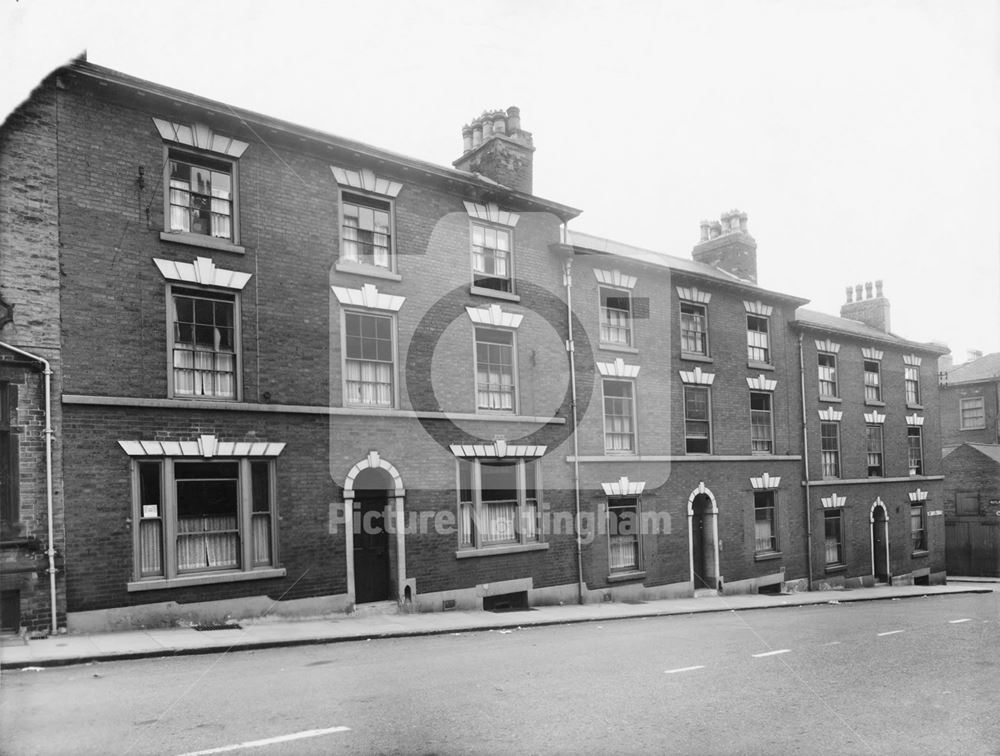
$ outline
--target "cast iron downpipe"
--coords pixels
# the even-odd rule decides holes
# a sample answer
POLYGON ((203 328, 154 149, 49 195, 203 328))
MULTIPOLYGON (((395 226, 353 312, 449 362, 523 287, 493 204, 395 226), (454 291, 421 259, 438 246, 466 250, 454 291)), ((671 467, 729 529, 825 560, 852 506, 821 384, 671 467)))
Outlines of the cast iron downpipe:
POLYGON ((802 419, 803 457, 803 481, 804 485, 807 545, 807 569, 808 581, 807 590, 812 591, 813 581, 812 535, 811 518, 810 485, 807 422, 805 384, 805 371, 803 347, 803 336, 801 331, 798 336, 802 419))
POLYGON ((53 373, 49 362, 43 358, 25 351, 7 343, 0 342, 0 346, 20 355, 41 363, 44 367, 45 421, 44 435, 45 439, 47 520, 48 526, 47 534, 48 540, 46 552, 48 559, 48 567, 51 615, 51 631, 54 636, 58 631, 57 619, 55 551, 54 544, 52 460, 52 441, 53 431, 51 421, 51 377, 53 373))
MULTIPOLYGON (((579 457, 578 440, 577 394, 575 368, 575 356, 573 335, 572 280, 571 274, 572 258, 567 258, 564 265, 564 284, 566 288, 567 308, 567 321, 568 337, 566 346, 569 357, 571 392, 571 406, 573 427, 572 431, 574 470, 576 552, 578 576, 578 604, 584 604, 583 584, 582 548, 579 457)), ((567 239, 566 223, 562 225, 563 244, 567 239)))

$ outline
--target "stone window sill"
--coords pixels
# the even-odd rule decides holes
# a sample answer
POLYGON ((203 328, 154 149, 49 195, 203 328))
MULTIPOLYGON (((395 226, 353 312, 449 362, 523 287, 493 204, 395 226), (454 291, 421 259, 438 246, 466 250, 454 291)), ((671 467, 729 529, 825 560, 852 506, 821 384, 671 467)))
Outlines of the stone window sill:
POLYGON ((846 572, 847 568, 847 564, 837 564, 833 565, 827 565, 825 568, 825 573, 828 574, 846 572))
POLYGON ((127 583, 127 592, 135 592, 187 587, 193 586, 278 578, 286 576, 286 570, 282 568, 265 568, 244 572, 222 572, 180 576, 176 578, 135 581, 127 583))
POLYGON ((346 260, 338 260, 335 264, 335 270, 339 272, 349 274, 395 281, 402 281, 402 276, 390 270, 376 266, 364 264, 346 260))
POLYGON ((508 301, 515 302, 520 302, 520 298, 517 294, 472 285, 470 288, 470 294, 508 301))
POLYGON ((838 397, 826 395, 819 395, 819 401, 823 402, 832 403, 842 403, 842 399, 838 397))
POLYGON ((504 546, 480 548, 478 549, 472 548, 456 551, 455 555, 457 559, 473 558, 506 555, 525 552, 539 551, 548 550, 550 545, 546 542, 535 542, 537 543, 514 544, 504 546))
POLYGON ((708 363, 712 363, 713 359, 710 357, 705 355, 681 351, 681 359, 684 360, 708 363))
POLYGON ((875 400, 865 399, 865 406, 871 406, 882 407, 886 406, 885 402, 879 400, 875 400))
POLYGON ((754 555, 754 560, 759 562, 760 561, 767 561, 779 559, 783 558, 783 553, 779 551, 774 552, 760 553, 754 555))
POLYGON ((245 254, 245 247, 235 244, 231 241, 205 235, 180 231, 168 232, 160 232, 160 240, 168 242, 181 244, 237 254, 245 254))
POLYGON ((606 343, 603 342, 598 345, 601 350, 633 354, 639 354, 639 349, 632 347, 618 344, 606 343))
POLYGON ((923 410, 925 409, 924 405, 920 404, 913 404, 907 403, 907 406, 906 404, 907 409, 919 410, 923 410))
POLYGON ((775 366, 769 363, 766 363, 754 361, 750 360, 752 361, 748 361, 748 368, 757 370, 774 371, 776 370, 775 366))
POLYGON ((920 550, 912 552, 911 557, 914 558, 923 558, 928 557, 930 552, 927 550, 920 550))
POLYGON ((608 583, 635 581, 644 580, 646 576, 646 572, 642 570, 641 570, 627 572, 615 573, 608 575, 607 579, 608 583))

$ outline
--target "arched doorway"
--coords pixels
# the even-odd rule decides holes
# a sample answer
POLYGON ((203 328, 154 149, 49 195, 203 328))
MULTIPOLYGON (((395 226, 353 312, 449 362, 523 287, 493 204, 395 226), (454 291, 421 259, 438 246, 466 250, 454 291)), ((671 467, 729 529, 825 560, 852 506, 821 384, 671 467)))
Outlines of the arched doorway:
POLYGON ((870 514, 872 553, 872 573, 877 583, 889 583, 891 576, 889 558, 888 525, 888 517, 886 509, 879 497, 872 506, 870 514))
POLYGON ((717 508, 714 494, 701 483, 690 495, 688 505, 689 529, 689 543, 691 558, 691 579, 694 590, 719 588, 719 566, 717 508))
POLYGON ((344 491, 345 512, 352 512, 346 534, 348 590, 356 605, 401 597, 405 581, 405 532, 403 510, 405 492, 398 472, 392 464, 381 458, 377 451, 371 451, 366 458, 352 467, 345 480, 344 491))

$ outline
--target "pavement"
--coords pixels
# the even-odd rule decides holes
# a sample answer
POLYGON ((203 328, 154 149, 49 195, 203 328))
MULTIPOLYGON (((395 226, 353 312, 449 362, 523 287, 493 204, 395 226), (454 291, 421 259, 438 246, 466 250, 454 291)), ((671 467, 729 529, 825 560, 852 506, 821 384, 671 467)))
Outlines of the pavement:
POLYGON ((1000 591, 1000 578, 949 578, 948 585, 924 586, 891 586, 778 594, 754 594, 671 599, 631 603, 596 603, 580 605, 540 606, 527 610, 496 613, 484 611, 453 611, 430 613, 355 613, 289 621, 265 618, 242 620, 232 628, 199 631, 190 626, 89 634, 61 634, 38 639, 9 636, 0 638, 0 669, 27 669, 107 661, 176 656, 390 638, 482 631, 510 631, 517 628, 661 616, 753 610, 850 602, 909 599, 932 596, 1000 591))

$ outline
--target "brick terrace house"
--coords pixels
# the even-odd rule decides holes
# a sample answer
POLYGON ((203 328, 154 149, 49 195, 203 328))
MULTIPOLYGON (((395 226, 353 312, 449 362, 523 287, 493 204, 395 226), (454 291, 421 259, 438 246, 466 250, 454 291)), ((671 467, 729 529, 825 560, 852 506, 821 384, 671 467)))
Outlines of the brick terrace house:
POLYGON ((801 340, 808 453, 806 482, 815 533, 823 538, 819 548, 813 548, 813 574, 822 582, 834 585, 881 581, 926 583, 944 580, 941 438, 937 381, 937 359, 948 350, 943 346, 907 341, 890 332, 890 305, 882 290, 882 281, 876 281, 874 296, 871 283, 849 289, 839 318, 800 308, 795 321, 801 340))
POLYGON ((1000 353, 975 356, 964 363, 941 371, 940 378, 942 439, 944 447, 945 491, 945 510, 947 534, 946 553, 949 573, 976 576, 1000 576, 1000 440, 1000 353))
MULTIPOLYGON (((936 403, 936 350, 848 320, 797 313, 804 300, 756 284, 756 245, 737 211, 705 225, 690 261, 567 230, 578 211, 532 194, 534 146, 516 108, 484 113, 463 129, 463 150, 453 167, 441 167, 75 61, 54 73, 2 127, 4 210, 27 230, 23 213, 45 214, 44 233, 4 233, 0 297, 19 304, 0 341, 48 348, 54 369, 56 602, 43 602, 38 570, 18 599, 22 626, 44 626, 40 610, 56 603, 60 625, 86 630, 272 614, 301 615, 350 610, 358 604, 438 610, 762 590, 852 581, 940 579, 940 536, 926 510, 937 498, 940 436, 930 418, 936 403), (820 410, 843 415, 843 471, 834 487, 803 475, 803 456, 819 470, 820 410), (819 396, 812 366, 803 398, 800 359, 816 366, 815 340, 843 346, 843 395, 819 396), (884 396, 863 407, 864 376, 850 377, 863 349, 878 351, 884 396), (21 289, 29 285, 52 301, 35 316, 21 321, 21 289), (860 445, 870 424, 886 429, 880 468, 860 445), (920 399, 904 406, 915 365, 920 399), (922 428, 919 460, 907 429, 922 428)), ((7 348, 19 371, 0 378, 17 389, 19 415, 4 415, 22 453, 21 518, 38 539, 37 451, 39 390, 33 360, 7 348)))

